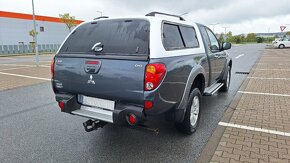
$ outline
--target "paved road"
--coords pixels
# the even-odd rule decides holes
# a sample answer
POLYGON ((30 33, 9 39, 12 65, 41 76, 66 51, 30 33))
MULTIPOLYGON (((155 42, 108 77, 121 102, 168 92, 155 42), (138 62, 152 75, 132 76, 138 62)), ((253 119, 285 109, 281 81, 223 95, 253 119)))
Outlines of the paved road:
POLYGON ((154 119, 153 125, 160 128, 160 134, 157 136, 151 133, 109 125, 105 126, 104 128, 87 134, 83 129, 82 123, 87 119, 62 113, 61 114, 54 100, 54 96, 51 90, 49 82, 32 86, 3 91, 0 92, 0 158, 1 162, 194 162, 208 140, 227 107, 230 103, 246 76, 234 74, 237 71, 249 71, 259 57, 265 45, 245 45, 232 47, 230 54, 233 59, 232 81, 229 92, 203 98, 202 115, 200 126, 195 134, 191 136, 186 136, 177 132, 174 125, 161 119, 154 119))

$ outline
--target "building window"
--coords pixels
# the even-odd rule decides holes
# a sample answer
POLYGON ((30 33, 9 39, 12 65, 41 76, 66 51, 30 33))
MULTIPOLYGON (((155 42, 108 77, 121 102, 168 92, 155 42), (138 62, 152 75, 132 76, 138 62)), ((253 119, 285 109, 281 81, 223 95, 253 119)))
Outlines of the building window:
POLYGON ((40 32, 44 32, 44 27, 42 25, 40 28, 40 32))

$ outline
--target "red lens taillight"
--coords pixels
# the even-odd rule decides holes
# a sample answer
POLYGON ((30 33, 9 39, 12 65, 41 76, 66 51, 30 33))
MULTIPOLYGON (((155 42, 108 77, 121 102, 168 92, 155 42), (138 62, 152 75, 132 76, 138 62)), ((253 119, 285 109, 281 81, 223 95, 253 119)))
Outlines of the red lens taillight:
POLYGON ((51 63, 51 76, 53 80, 54 77, 54 66, 55 62, 54 57, 51 63))
POLYGON ((149 91, 155 89, 160 83, 164 77, 166 72, 166 68, 164 64, 160 63, 152 63, 154 64, 149 64, 146 66, 145 79, 145 91, 149 91))

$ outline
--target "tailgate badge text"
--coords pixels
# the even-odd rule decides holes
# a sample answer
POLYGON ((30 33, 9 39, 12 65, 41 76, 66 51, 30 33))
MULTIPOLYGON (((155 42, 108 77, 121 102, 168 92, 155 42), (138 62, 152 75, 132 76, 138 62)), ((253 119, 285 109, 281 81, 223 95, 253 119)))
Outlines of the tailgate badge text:
POLYGON ((87 83, 90 84, 95 84, 95 80, 94 82, 93 77, 94 76, 90 75, 90 78, 87 83))

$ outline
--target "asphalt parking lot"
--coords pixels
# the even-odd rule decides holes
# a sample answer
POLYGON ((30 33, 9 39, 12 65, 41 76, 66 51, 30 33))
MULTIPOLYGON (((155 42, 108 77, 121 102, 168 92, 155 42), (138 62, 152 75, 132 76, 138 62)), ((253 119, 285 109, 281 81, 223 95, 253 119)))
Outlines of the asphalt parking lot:
POLYGON ((4 162, 194 162, 197 158, 215 129, 223 115, 235 96, 246 76, 242 74, 236 74, 236 72, 249 72, 265 48, 265 44, 254 45, 249 45, 235 46, 229 51, 233 61, 232 77, 230 89, 228 93, 220 93, 210 97, 203 97, 200 126, 195 134, 191 136, 186 136, 181 134, 177 131, 172 123, 166 121, 162 118, 154 119, 152 126, 160 128, 160 134, 157 136, 151 133, 110 125, 105 126, 104 128, 90 133, 86 133, 81 124, 87 119, 61 113, 54 99, 54 95, 50 86, 50 63, 52 56, 42 56, 39 68, 35 66, 33 57, 6 57, 0 58, 0 125, 0 159, 4 162))

